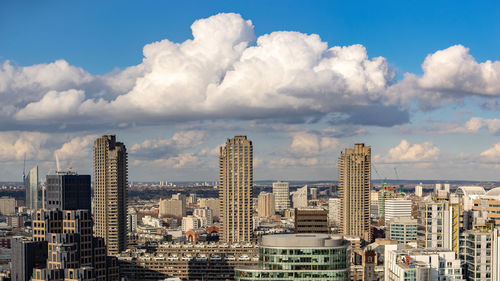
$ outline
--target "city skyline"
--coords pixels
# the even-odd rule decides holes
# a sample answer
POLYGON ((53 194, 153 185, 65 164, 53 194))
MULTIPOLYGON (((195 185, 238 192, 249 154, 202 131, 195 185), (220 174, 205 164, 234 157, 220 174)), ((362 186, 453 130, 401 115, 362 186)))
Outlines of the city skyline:
MULTIPOLYGON (((359 142, 372 145, 372 162, 383 177, 395 179, 394 166, 402 179, 469 180, 497 180, 500 166, 500 121, 498 117, 500 88, 499 38, 499 20, 495 15, 499 8, 495 6, 445 2, 437 4, 425 1, 412 8, 416 15, 408 14, 409 4, 390 5, 380 2, 378 6, 331 3, 303 4, 292 2, 290 9, 277 13, 281 5, 269 5, 269 14, 262 13, 254 6, 241 3, 229 9, 220 1, 169 17, 148 7, 124 4, 111 16, 104 12, 116 7, 111 4, 76 4, 79 12, 69 13, 75 6, 58 4, 23 7, 18 4, 2 4, 0 15, 6 24, 1 28, 0 65, 0 179, 4 181, 21 181, 24 155, 29 168, 38 164, 41 177, 54 171, 56 154, 64 167, 72 166, 81 174, 92 174, 92 141, 100 135, 115 134, 128 146, 130 166, 129 178, 133 181, 152 181, 217 180, 217 157, 219 148, 227 136, 246 135, 254 142, 254 180, 337 180, 336 158, 343 149, 359 142), (59 23, 70 15, 80 20, 87 11, 97 19, 87 27, 71 21, 63 28, 59 23), (37 27, 19 21, 34 22, 41 17, 47 18, 37 27), (40 48, 31 48, 33 40, 40 44, 40 48), (380 12, 377 16, 369 13, 370 9, 380 12)), ((164 10, 169 15, 183 9, 183 3, 164 10)))

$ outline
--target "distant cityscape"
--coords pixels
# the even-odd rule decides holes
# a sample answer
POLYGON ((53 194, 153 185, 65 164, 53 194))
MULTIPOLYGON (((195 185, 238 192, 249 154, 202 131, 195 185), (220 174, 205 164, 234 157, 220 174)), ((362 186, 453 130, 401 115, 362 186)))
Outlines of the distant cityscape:
POLYGON ((434 181, 372 180, 373 172, 378 173, 371 160, 371 146, 360 143, 344 150, 338 157, 338 181, 295 182, 279 181, 253 181, 253 142, 246 136, 229 137, 220 149, 218 182, 167 182, 129 183, 127 148, 115 135, 105 135, 94 140, 93 175, 81 175, 70 169, 45 176, 43 183, 37 165, 23 175, 24 185, 14 183, 3 185, 0 191, 0 280, 236 280, 240 281, 263 280, 500 280, 500 188, 493 182, 434 181))

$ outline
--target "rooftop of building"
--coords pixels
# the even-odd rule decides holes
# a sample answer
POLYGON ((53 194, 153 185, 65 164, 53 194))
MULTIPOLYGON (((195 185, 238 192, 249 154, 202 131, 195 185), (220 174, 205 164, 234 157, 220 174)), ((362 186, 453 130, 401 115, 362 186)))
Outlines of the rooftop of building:
POLYGON ((327 234, 311 233, 295 233, 293 234, 289 234, 267 235, 263 236, 261 245, 264 247, 291 248, 307 248, 340 247, 344 246, 346 242, 341 235, 331 236, 327 234))
POLYGON ((422 255, 442 254, 445 253, 454 253, 453 251, 445 248, 399 248, 398 246, 398 250, 395 251, 399 254, 406 254, 415 256, 422 255))
POLYGON ((484 196, 485 199, 491 199, 500 200, 500 187, 495 187, 497 188, 494 188, 485 193, 484 196))
POLYGON ((391 218, 390 224, 394 224, 411 223, 417 223, 417 220, 412 217, 396 217, 392 219, 391 218))
POLYGON ((456 193, 457 195, 461 197, 463 196, 480 195, 484 195, 486 192, 484 188, 480 186, 461 186, 457 188, 456 193))

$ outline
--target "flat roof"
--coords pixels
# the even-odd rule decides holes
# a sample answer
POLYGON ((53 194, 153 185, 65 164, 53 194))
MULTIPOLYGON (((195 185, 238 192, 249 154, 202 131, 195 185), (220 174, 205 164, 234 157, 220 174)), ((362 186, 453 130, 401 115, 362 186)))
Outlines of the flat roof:
POLYGON ((289 248, 299 248, 308 247, 312 248, 333 247, 340 247, 345 245, 345 241, 341 235, 335 236, 331 236, 327 234, 313 233, 296 233, 292 234, 288 234, 266 235, 262 237, 262 242, 261 246, 266 247, 289 248))

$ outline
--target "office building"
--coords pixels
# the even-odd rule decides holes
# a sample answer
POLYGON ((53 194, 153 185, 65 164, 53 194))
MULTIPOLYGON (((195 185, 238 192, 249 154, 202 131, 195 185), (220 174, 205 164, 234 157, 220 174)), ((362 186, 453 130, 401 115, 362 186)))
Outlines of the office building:
POLYGON ((248 242, 252 240, 253 236, 252 206, 253 186, 253 146, 251 141, 245 136, 236 136, 226 141, 225 146, 220 148, 219 169, 219 189, 220 211, 220 239, 225 242, 248 242))
POLYGON ((306 185, 298 189, 294 192, 293 193, 292 197, 293 207, 296 208, 307 208, 308 206, 308 186, 306 185))
POLYGON ((127 153, 125 145, 120 142, 116 142, 116 137, 113 135, 106 135, 94 141, 94 235, 103 238, 107 246, 108 254, 113 255, 125 250, 127 246, 127 200, 128 168, 127 153))
POLYGON ((262 242, 259 248, 259 262, 258 266, 247 268, 235 268, 235 281, 241 281, 266 280, 310 280, 314 281, 333 280, 349 280, 349 244, 340 236, 335 236, 331 237, 326 234, 282 234, 278 235, 266 235, 262 237, 262 242))
POLYGON ((34 269, 35 268, 45 267, 47 260, 47 241, 32 241, 25 238, 17 238, 12 240, 12 256, 11 260, 12 264, 11 270, 11 281, 25 281, 30 280, 34 269))
POLYGON ((386 245, 384 251, 385 280, 396 280, 400 281, 413 280, 420 281, 443 280, 464 280, 462 274, 461 261, 455 257, 455 252, 445 249, 425 249, 413 248, 409 249, 402 245, 386 245))
POLYGON ((371 147, 363 144, 355 144, 354 149, 347 149, 340 155, 338 164, 339 176, 339 187, 341 202, 341 230, 343 234, 359 236, 367 241, 371 241, 370 216, 370 201, 371 179, 371 147))
POLYGON ((478 198, 473 200, 473 205, 472 210, 483 214, 490 220, 494 222, 494 227, 499 229, 500 225, 500 186, 492 189, 487 192, 482 196, 478 198))
POLYGON ((395 240, 399 243, 404 244, 412 242, 416 242, 417 238, 417 220, 410 217, 396 217, 389 221, 387 225, 389 228, 389 237, 391 240, 395 240))
POLYGON ((290 208, 290 200, 289 183, 287 182, 283 182, 277 181, 279 182, 273 182, 273 194, 275 198, 275 210, 279 212, 280 212, 286 209, 290 208))
POLYGON ((45 209, 73 210, 84 209, 91 212, 91 179, 90 175, 79 175, 73 172, 59 172, 55 175, 47 175, 46 178, 45 201, 45 209))
POLYGON ((484 188, 480 186, 459 186, 455 192, 456 196, 457 196, 463 200, 463 210, 466 211, 470 211, 474 205, 474 200, 479 199, 486 194, 486 192, 484 188))
POLYGON ((411 217, 412 215, 412 204, 413 204, 411 200, 401 199, 393 199, 389 200, 385 200, 385 220, 386 226, 393 218, 400 217, 411 217))
POLYGON ((16 200, 14 199, 16 198, 3 196, 4 197, 0 197, 0 215, 10 215, 15 214, 16 200))
POLYGON ((30 170, 28 174, 25 178, 24 180, 26 196, 25 197, 25 204, 28 209, 35 210, 42 207, 40 203, 40 198, 38 188, 39 183, 38 180, 38 166, 36 166, 30 170))
POLYGON ((117 264, 115 258, 106 256, 106 246, 103 238, 97 237, 93 237, 92 226, 92 219, 88 210, 44 210, 40 209, 36 213, 33 220, 33 241, 40 242, 46 241, 47 245, 47 258, 45 266, 37 268, 33 271, 32 280, 71 280, 71 276, 76 272, 71 273, 66 270, 73 269, 90 270, 89 275, 93 276, 92 280, 119 280, 119 273, 117 264))
POLYGON ((328 233, 328 212, 323 209, 300 208, 295 210, 295 233, 328 233))
POLYGON ((272 216, 275 215, 275 199, 273 194, 271 193, 263 192, 259 194, 258 199, 258 209, 257 207, 258 216, 262 218, 267 218, 272 216))
POLYGON ((172 199, 164 199, 160 200, 159 205, 159 213, 160 217, 168 217, 177 218, 179 219, 185 216, 186 216, 186 199, 184 195, 180 195, 178 196, 174 195, 172 199), (178 198, 176 199, 173 198, 178 198))
POLYGON ((339 198, 329 198, 328 207, 329 205, 329 210, 328 214, 329 224, 331 226, 339 226, 340 224, 340 220, 341 216, 340 212, 341 208, 341 199, 339 198))

